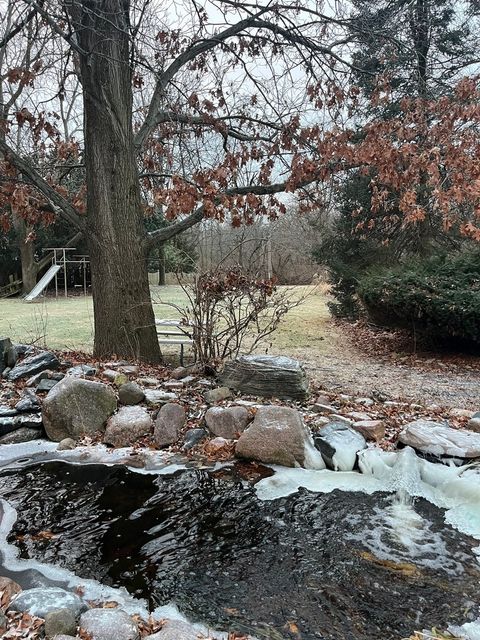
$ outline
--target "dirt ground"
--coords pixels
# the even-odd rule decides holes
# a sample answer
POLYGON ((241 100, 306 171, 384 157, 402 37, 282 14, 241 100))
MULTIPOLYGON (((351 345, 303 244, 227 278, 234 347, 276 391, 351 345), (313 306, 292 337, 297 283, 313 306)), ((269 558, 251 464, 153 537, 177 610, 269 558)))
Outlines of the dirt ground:
POLYGON ((293 349, 291 354, 304 362, 307 372, 323 389, 358 396, 382 396, 387 399, 415 402, 426 406, 435 405, 456 408, 480 410, 480 356, 466 353, 462 354, 414 351, 414 346, 405 335, 379 331, 367 326, 337 323, 332 320, 325 325, 325 341, 332 346, 326 353, 315 353, 308 349, 293 349))

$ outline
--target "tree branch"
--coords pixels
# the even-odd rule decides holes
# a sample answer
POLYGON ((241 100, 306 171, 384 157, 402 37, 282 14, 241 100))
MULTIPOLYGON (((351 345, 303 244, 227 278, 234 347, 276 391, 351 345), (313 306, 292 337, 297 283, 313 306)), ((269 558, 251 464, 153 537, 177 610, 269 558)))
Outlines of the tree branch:
POLYGON ((167 86, 179 70, 199 55, 208 51, 214 48, 224 41, 231 37, 236 35, 253 24, 255 20, 266 12, 271 8, 265 7, 254 15, 241 21, 206 40, 202 40, 179 55, 159 77, 156 85, 145 121, 135 137, 135 146, 138 151, 157 124, 157 118, 162 109, 162 105, 167 86))
MULTIPOLYGON (((217 118, 199 115, 193 115, 178 113, 170 111, 161 111, 157 113, 156 125, 172 122, 176 122, 184 124, 189 124, 197 126, 209 126, 215 129, 223 138, 230 137, 246 142, 262 140, 267 142, 271 142, 270 138, 255 135, 255 136, 245 134, 229 126, 225 126, 219 129, 218 124, 226 120, 226 117, 217 118)), ((271 127, 277 131, 281 130, 280 126, 264 122, 263 125, 271 127)), ((250 120, 245 115, 244 120, 250 120)), ((227 119, 233 119, 232 116, 227 119)), ((240 116, 238 119, 242 119, 240 116)))
MULTIPOLYGON (((149 233, 146 247, 148 251, 157 245, 165 242, 201 222, 205 217, 204 205, 200 205, 195 211, 186 218, 169 226, 158 229, 149 233)), ((287 181, 280 183, 276 183, 268 185, 254 185, 227 189, 216 197, 215 201, 220 202, 223 196, 255 194, 253 195, 270 195, 286 191, 288 185, 287 181)), ((316 181, 315 177, 298 185, 297 189, 303 188, 316 181)))
POLYGON ((33 19, 36 14, 36 10, 33 10, 28 13, 26 17, 21 21, 7 33, 4 36, 2 40, 0 40, 0 50, 2 49, 33 19))
POLYGON ((54 208, 55 212, 72 224, 80 231, 84 232, 85 228, 85 224, 75 207, 62 196, 27 162, 18 154, 0 137, 0 153, 20 172, 27 177, 30 183, 48 199, 54 208))

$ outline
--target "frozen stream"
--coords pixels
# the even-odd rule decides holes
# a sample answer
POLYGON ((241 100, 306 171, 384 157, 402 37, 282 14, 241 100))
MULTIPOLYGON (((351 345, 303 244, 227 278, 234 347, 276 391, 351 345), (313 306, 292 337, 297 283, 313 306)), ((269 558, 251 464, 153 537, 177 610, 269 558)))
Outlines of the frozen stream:
POLYGON ((398 454, 368 450, 361 454, 361 473, 279 468, 253 485, 237 467, 193 470, 153 453, 143 461, 148 471, 117 464, 128 452, 107 453, 103 448, 57 453, 53 442, 3 447, 0 473, 2 574, 8 574, 25 586, 58 583, 72 587, 83 585, 86 598, 116 600, 130 611, 150 611, 178 615, 171 602, 190 619, 217 629, 237 629, 265 639, 296 638, 297 629, 303 640, 318 638, 364 640, 407 637, 415 630, 461 624, 470 639, 480 638, 477 625, 480 569, 476 550, 480 536, 480 478, 475 467, 451 468, 419 460, 409 448, 398 454))

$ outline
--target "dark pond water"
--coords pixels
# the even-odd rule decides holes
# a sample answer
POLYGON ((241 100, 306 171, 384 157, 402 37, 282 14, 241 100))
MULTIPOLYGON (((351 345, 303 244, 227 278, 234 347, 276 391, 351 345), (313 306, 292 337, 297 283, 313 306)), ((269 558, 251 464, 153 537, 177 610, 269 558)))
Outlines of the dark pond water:
POLYGON ((233 472, 211 473, 189 470, 170 477, 141 475, 121 467, 77 466, 54 462, 0 474, 0 494, 18 510, 18 519, 8 540, 19 547, 21 556, 62 565, 84 578, 93 578, 110 585, 126 587, 130 593, 147 599, 152 609, 173 600, 187 616, 219 628, 248 631, 260 638, 381 640, 406 637, 416 629, 462 622, 476 613, 471 604, 478 598, 479 569, 472 548, 478 543, 443 524, 443 512, 422 499, 411 510, 392 512, 392 496, 338 491, 325 495, 302 492, 270 502, 259 502, 252 487, 233 472), (56 535, 52 538, 37 535, 46 531, 56 535))

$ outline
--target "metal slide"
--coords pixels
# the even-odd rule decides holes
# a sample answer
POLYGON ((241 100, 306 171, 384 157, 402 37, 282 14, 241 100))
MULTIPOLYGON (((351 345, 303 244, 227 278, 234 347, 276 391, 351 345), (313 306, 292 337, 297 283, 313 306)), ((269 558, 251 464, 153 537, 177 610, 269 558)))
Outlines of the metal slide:
POLYGON ((49 269, 28 295, 23 299, 29 302, 34 300, 39 296, 52 280, 62 267, 62 265, 52 265, 49 269))

